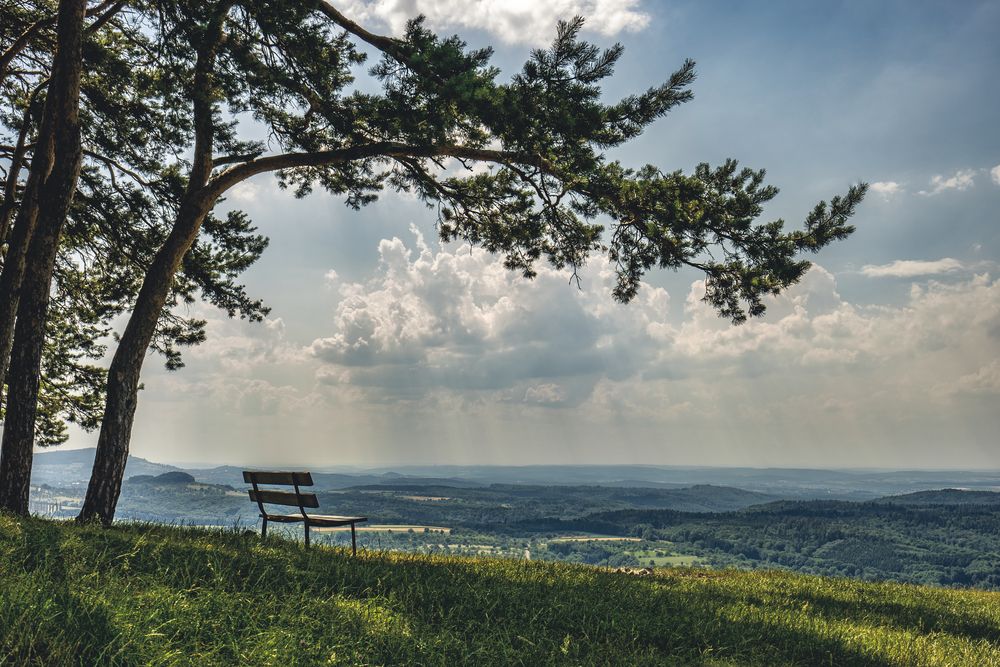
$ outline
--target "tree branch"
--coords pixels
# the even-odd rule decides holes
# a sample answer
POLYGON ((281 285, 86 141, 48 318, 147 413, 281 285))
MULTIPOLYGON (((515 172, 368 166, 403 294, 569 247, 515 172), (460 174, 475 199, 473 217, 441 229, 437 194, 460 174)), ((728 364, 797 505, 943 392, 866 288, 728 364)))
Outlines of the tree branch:
POLYGON ((231 167, 215 176, 206 186, 205 195, 218 197, 231 187, 257 174, 299 167, 321 167, 357 160, 383 157, 388 158, 406 157, 417 158, 452 157, 484 162, 531 165, 553 175, 558 173, 554 165, 544 158, 515 152, 447 145, 437 146, 419 146, 390 142, 376 142, 326 151, 290 153, 262 157, 231 167))
POLYGON ((112 167, 127 175, 140 185, 149 188, 151 184, 134 171, 128 168, 116 161, 103 155, 87 149, 83 150, 84 155, 103 162, 109 169, 113 183, 117 190, 117 183, 114 182, 114 174, 111 170, 112 167))
MULTIPOLYGON (((54 14, 37 21, 24 30, 7 50, 0 54, 0 82, 6 77, 8 67, 13 60, 41 30, 54 24, 57 18, 54 14)), ((87 11, 88 16, 109 9, 85 30, 87 32, 93 32, 99 29, 126 4, 126 0, 107 0, 87 11)))
POLYGON ((4 243, 9 232, 15 206, 15 196, 17 188, 17 181, 26 153, 31 148, 26 142, 28 132, 31 126, 31 112, 41 90, 47 86, 48 77, 39 83, 32 91, 28 99, 23 116, 16 144, 10 152, 10 167, 4 187, 4 197, 0 207, 0 244, 4 243))
POLYGON ((86 28, 85 32, 89 34, 99 30, 125 6, 127 0, 107 0, 87 12, 88 15, 104 12, 91 24, 86 28))
POLYGON ((377 35, 366 30, 358 24, 348 18, 326 0, 321 0, 318 10, 348 32, 381 51, 401 62, 408 62, 409 58, 405 52, 401 41, 393 38, 377 35))
POLYGON ((15 57, 22 51, 38 32, 54 23, 56 18, 55 15, 42 19, 38 20, 22 32, 9 48, 0 55, 0 82, 6 77, 8 67, 15 57))

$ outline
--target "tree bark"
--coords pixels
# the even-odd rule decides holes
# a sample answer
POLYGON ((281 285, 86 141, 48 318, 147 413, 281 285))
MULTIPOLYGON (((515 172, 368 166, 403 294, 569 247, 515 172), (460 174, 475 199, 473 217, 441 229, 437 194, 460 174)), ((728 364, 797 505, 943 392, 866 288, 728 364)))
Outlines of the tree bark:
POLYGON ((32 270, 24 282, 18 309, 12 350, 0 462, 0 508, 23 515, 27 513, 42 352, 44 343, 52 274, 62 229, 75 188, 80 164, 79 143, 75 160, 69 155, 62 159, 50 179, 50 186, 43 189, 43 200, 38 226, 31 240, 28 258, 32 270))
MULTIPOLYGON (((50 123, 46 136, 39 139, 54 147, 49 165, 42 165, 47 173, 44 178, 39 173, 36 180, 37 210, 36 225, 25 255, 32 269, 21 287, 17 310, 7 407, 0 459, 0 508, 26 515, 27 511, 41 360, 52 275, 60 237, 75 190, 82 158, 79 118, 79 98, 82 63, 82 42, 86 0, 60 0, 57 26, 57 48, 53 63, 53 72, 44 117, 50 123)), ((34 161, 29 179, 37 174, 34 161)), ((6 302, 3 307, 12 311, 12 303, 6 302)))
POLYGON ((10 159, 9 170, 4 186, 3 199, 0 203, 0 246, 6 243, 14 213, 17 209, 16 200, 16 192, 20 173, 25 163, 26 144, 27 136, 32 124, 31 119, 31 108, 41 87, 36 87, 29 99, 13 154, 10 159))

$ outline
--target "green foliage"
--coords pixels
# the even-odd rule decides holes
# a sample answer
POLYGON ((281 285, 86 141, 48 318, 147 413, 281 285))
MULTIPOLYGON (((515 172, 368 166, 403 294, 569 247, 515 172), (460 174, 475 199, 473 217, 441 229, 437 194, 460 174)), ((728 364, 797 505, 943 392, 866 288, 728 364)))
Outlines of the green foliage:
MULTIPOLYGON (((80 108, 85 157, 78 187, 61 242, 46 335, 35 443, 42 446, 64 442, 70 422, 90 431, 101 423, 106 373, 96 362, 104 358, 113 318, 130 309, 152 256, 168 233, 184 186, 176 167, 192 129, 186 117, 186 99, 178 95, 150 36, 155 33, 142 27, 145 8, 129 4, 99 30, 87 32, 80 108)), ((183 366, 179 348, 203 342, 205 321, 177 313, 176 305, 193 303, 199 296, 230 314, 259 321, 268 311, 261 301, 250 298, 236 277, 260 256, 267 244, 244 215, 236 210, 222 220, 211 218, 186 259, 159 322, 151 347, 164 355, 169 370, 183 366)), ((13 187, 11 198, 0 194, 0 214, 18 209, 19 175, 30 164, 31 150, 26 151, 24 165, 13 166, 14 146, 21 133, 29 146, 38 128, 52 43, 52 24, 39 30, 0 80, 0 143, 10 143, 0 147, 0 177, 13 187)), ((0 50, 9 46, 31 23, 53 16, 54 3, 26 2, 4 7, 0 16, 0 50)))
POLYGON ((1000 598, 998 594, 859 582, 779 573, 664 569, 645 577, 584 566, 516 561, 363 552, 355 559, 343 550, 317 547, 307 551, 294 543, 239 533, 133 525, 104 529, 0 516, 0 660, 21 665, 162 664, 415 664, 438 665, 475 664, 938 665, 1000 665, 1000 598))
POLYGON ((862 503, 827 501, 769 503, 740 511, 715 514, 633 509, 594 513, 577 519, 529 519, 503 527, 511 534, 586 532, 609 535, 641 536, 651 527, 655 539, 669 541, 678 551, 703 557, 715 567, 784 568, 802 572, 904 582, 1000 589, 1000 514, 994 505, 910 505, 884 501, 862 503))

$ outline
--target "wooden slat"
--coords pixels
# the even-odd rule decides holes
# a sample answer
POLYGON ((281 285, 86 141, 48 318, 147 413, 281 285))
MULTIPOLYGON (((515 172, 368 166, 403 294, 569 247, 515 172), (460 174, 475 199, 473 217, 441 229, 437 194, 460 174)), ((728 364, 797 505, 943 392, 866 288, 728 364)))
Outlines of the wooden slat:
POLYGON ((255 502, 291 506, 300 506, 308 508, 318 508, 319 504, 317 496, 312 493, 303 493, 297 494, 293 492, 280 491, 276 490, 258 490, 256 491, 252 489, 248 491, 251 500, 255 502))
POLYGON ((325 515, 309 515, 308 523, 320 527, 328 526, 333 527, 364 522, 369 520, 365 517, 339 516, 325 515))
POLYGON ((286 485, 313 486, 313 481, 310 472, 255 471, 243 471, 243 478, 245 483, 252 483, 274 485, 286 485))

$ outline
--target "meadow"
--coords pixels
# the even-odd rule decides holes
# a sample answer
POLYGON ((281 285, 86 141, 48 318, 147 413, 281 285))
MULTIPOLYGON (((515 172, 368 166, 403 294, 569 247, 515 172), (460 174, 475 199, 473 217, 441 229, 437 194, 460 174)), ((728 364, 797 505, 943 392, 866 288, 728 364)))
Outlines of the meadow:
POLYGON ((0 663, 24 665, 220 665, 543 664, 870 665, 1000 665, 1000 593, 819 577, 784 572, 661 568, 646 576, 583 565, 364 551, 354 558, 342 549, 317 547, 310 550, 277 536, 266 541, 241 530, 202 530, 138 524, 101 528, 45 520, 0 518, 0 663))

